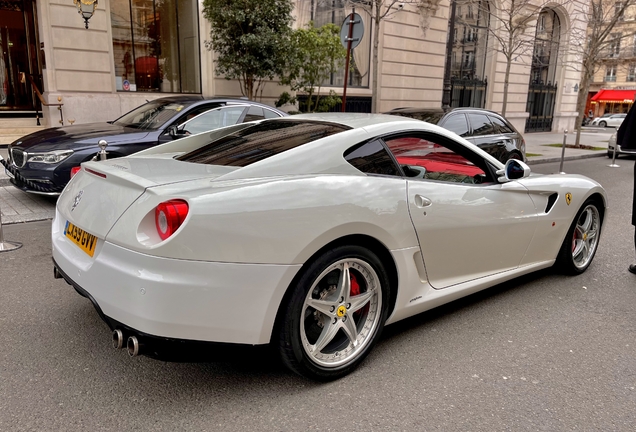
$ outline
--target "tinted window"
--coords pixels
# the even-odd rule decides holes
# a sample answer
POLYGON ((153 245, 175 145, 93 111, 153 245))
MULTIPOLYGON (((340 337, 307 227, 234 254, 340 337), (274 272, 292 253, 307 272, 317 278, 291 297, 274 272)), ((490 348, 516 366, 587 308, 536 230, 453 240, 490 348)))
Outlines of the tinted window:
POLYGON ((479 114, 469 113, 468 115, 473 131, 473 136, 488 135, 495 133, 494 128, 488 117, 484 114, 479 114))
POLYGON ((442 144, 443 140, 437 140, 435 136, 426 137, 405 135, 391 139, 385 141, 407 177, 457 183, 483 183, 487 178, 485 171, 452 149, 442 144))
POLYGON ((450 131, 453 132, 462 137, 465 137, 469 135, 469 131, 468 124, 466 118, 464 114, 455 114, 448 117, 441 126, 450 131))
POLYGON ((385 148, 379 140, 375 140, 349 149, 344 155, 345 159, 352 165, 362 172, 369 174, 392 175, 400 175, 394 162, 385 148))
POLYGON ((434 111, 391 111, 386 114, 397 115, 407 117, 427 122, 433 124, 437 124, 441 120, 445 113, 441 110, 434 111))
POLYGON ((263 109, 264 113, 266 119, 275 118, 277 118, 282 117, 279 114, 271 110, 267 109, 263 109))
POLYGON ((227 126, 233 125, 237 123, 245 108, 246 107, 234 106, 229 107, 219 108, 204 113, 192 119, 184 125, 184 130, 192 134, 196 134, 227 126))
POLYGON ((350 128, 340 125, 328 123, 296 120, 288 121, 266 121, 249 127, 221 138, 205 146, 175 158, 178 160, 206 164, 243 167, 310 142, 341 132, 350 128))
POLYGON ((497 133, 514 133, 513 129, 502 119, 495 116, 488 116, 494 126, 497 133))
POLYGON ((257 106, 251 106, 248 111, 245 117, 244 122, 247 122, 259 120, 263 120, 265 117, 262 108, 257 106))

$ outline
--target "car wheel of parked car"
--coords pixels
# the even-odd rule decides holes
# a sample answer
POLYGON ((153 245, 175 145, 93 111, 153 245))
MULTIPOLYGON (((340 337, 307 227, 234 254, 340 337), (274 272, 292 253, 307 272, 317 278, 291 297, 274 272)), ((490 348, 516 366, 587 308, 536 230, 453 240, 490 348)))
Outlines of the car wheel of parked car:
POLYGON ((607 123, 605 121, 601 121, 600 123, 599 121, 599 126, 602 127, 607 127, 607 123))
POLYGON ((337 247, 324 253, 306 267, 292 290, 280 317, 279 334, 279 349, 283 362, 296 373, 314 379, 325 381, 336 379, 350 373, 370 351, 379 338, 387 316, 390 284, 382 263, 374 253, 362 247, 348 245, 337 247))
POLYGON ((601 213, 598 202, 589 198, 583 205, 575 217, 562 245, 561 249, 557 258, 557 267, 565 273, 570 274, 579 274, 584 272, 590 265, 596 252, 601 231, 602 219, 601 213))
MULTIPOLYGON (((523 161, 523 157, 521 153, 514 151, 510 154, 508 159, 512 159, 519 160, 523 161)), ((507 161, 503 161, 504 164, 507 161)))

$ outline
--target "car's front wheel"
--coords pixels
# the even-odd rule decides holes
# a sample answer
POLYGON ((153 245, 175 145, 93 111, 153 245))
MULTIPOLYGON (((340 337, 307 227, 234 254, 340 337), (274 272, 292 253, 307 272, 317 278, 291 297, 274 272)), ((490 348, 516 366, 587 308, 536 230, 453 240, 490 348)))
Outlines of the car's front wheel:
POLYGON ((563 243, 557 259, 557 265, 559 269, 568 274, 579 274, 584 272, 590 265, 594 257, 596 252, 601 231, 602 221, 601 210, 597 201, 588 199, 578 211, 566 236, 563 243))
POLYGON ((279 327, 279 351, 284 364, 301 375, 317 380, 326 381, 342 377, 357 367, 378 340, 387 315, 390 284, 382 263, 374 253, 360 246, 339 246, 326 252, 308 265, 292 290, 282 315, 279 327))
POLYGON ((605 121, 601 121, 600 123, 599 121, 599 126, 602 127, 607 127, 607 123, 605 121))

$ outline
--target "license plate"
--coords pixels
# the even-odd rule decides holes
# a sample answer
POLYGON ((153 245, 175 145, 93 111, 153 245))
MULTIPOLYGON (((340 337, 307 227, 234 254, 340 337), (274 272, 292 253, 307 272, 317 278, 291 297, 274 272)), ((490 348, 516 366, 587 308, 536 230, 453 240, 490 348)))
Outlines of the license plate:
POLYGON ((79 228, 68 221, 67 220, 66 225, 64 232, 65 236, 68 238, 74 243, 81 249, 90 256, 93 257, 95 249, 97 242, 97 237, 79 228))

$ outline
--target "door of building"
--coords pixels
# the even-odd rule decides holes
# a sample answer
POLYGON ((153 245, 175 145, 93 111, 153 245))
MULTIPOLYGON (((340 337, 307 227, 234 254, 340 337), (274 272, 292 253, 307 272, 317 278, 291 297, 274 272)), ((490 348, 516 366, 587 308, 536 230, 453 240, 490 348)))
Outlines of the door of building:
POLYGON ((33 92, 29 76, 39 85, 41 84, 41 67, 39 59, 39 44, 37 30, 37 20, 35 0, 0 0, 0 112, 33 111, 36 107, 37 100, 33 92))

